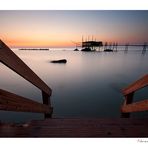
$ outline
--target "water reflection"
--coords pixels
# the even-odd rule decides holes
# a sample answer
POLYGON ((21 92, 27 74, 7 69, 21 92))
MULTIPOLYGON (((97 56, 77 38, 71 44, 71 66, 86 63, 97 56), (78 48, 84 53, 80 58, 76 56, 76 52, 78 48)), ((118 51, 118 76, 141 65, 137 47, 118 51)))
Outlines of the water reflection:
MULTIPOLYGON (((23 51, 15 50, 15 53, 28 65, 32 68, 34 72, 38 74, 41 79, 43 80, 52 88, 53 92, 51 99, 52 105, 54 108, 53 117, 120 117, 120 107, 123 102, 123 97, 120 90, 143 75, 148 72, 147 60, 148 56, 146 53, 142 58, 140 52, 136 51, 130 51, 126 54, 121 51, 111 53, 97 52, 87 52, 61 51, 23 51), (67 59, 67 63, 62 65, 63 64, 55 64, 48 62, 57 59, 67 59)), ((0 81, 0 88, 4 89, 9 91, 41 102, 40 90, 35 87, 2 64, 0 64, 0 70, 1 74, 0 81)), ((0 116, 1 120, 12 121, 23 121, 31 119, 41 119, 44 117, 40 114, 22 113, 18 113, 1 111, 0 116)), ((145 91, 144 90, 144 94, 147 95, 145 91)))

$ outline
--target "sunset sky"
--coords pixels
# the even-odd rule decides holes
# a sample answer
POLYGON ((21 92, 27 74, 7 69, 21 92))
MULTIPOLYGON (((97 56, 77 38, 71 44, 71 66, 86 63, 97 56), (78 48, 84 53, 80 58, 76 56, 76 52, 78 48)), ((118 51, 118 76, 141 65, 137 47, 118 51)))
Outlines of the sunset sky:
POLYGON ((93 35, 96 40, 103 41, 124 43, 128 42, 133 43, 142 43, 148 41, 148 11, 88 11, 77 11, 79 10, 73 11, 50 11, 52 10, 46 11, 4 11, 0 10, 0 38, 4 41, 11 47, 71 47, 75 45, 70 41, 81 42, 83 35, 84 39, 89 37, 91 39, 93 35))

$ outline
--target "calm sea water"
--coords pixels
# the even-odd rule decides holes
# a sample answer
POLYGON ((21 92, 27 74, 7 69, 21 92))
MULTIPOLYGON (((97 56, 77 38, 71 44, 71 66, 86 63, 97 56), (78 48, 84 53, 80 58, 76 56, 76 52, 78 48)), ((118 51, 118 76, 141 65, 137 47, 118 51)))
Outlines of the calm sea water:
MULTIPOLYGON (((113 118, 120 117, 120 108, 123 102, 123 96, 121 90, 137 79, 148 73, 148 52, 142 55, 140 51, 134 49, 125 53, 122 51, 112 53, 96 52, 83 52, 79 51, 77 52, 66 49, 66 50, 37 51, 21 51, 17 49, 12 50, 49 86, 50 86, 53 92, 52 94, 51 101, 53 108, 53 117, 81 117, 92 118, 96 117, 105 118, 113 118), (56 64, 50 63, 51 60, 62 59, 64 58, 68 60, 66 64, 56 64)), ((28 82, 11 70, 1 63, 0 64, 0 88, 37 101, 42 102, 40 90, 28 82)), ((22 122, 37 119, 42 119, 45 117, 41 114, 35 113, 10 112, 6 111, 0 111, 0 120, 4 122, 22 122)), ((134 101, 148 98, 148 89, 145 88, 135 93, 134 101)), ((148 116, 147 112, 143 113, 133 114, 131 115, 135 117, 139 117, 148 116)))

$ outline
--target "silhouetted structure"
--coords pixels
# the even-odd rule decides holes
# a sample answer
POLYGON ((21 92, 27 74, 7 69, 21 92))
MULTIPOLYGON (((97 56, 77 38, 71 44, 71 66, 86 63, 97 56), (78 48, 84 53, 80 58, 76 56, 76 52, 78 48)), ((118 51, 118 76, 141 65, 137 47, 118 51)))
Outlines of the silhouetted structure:
POLYGON ((104 52, 113 52, 112 45, 112 43, 109 43, 109 47, 107 42, 106 41, 104 47, 104 52))
POLYGON ((104 52, 113 52, 113 50, 111 49, 105 49, 104 52))
POLYGON ((104 45, 103 44, 102 41, 97 42, 99 41, 84 41, 86 42, 82 42, 82 51, 91 51, 95 50, 96 47, 100 47, 104 45))
POLYGON ((79 51, 78 48, 79 47, 81 47, 81 43, 79 42, 71 41, 74 45, 75 43, 75 47, 74 51, 79 51))
POLYGON ((73 50, 75 51, 80 51, 77 49, 77 48, 73 50))

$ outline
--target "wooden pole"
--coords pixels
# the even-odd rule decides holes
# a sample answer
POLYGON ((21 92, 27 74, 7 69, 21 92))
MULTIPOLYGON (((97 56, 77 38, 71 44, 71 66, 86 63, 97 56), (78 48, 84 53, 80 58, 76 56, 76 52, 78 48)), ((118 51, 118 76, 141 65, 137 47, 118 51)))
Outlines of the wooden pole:
POLYGON ((106 50, 108 45, 108 43, 106 41, 104 45, 104 50, 106 50))
POLYGON ((128 51, 129 44, 128 42, 125 46, 125 53, 129 52, 128 51))
MULTIPOLYGON (((50 106, 51 106, 51 104, 50 97, 46 92, 42 91, 42 94, 43 104, 50 106)), ((51 118, 52 116, 52 111, 49 113, 44 114, 44 117, 47 118, 51 118)), ((51 108, 52 108, 53 107, 51 107, 51 108)))
POLYGON ((118 43, 116 41, 116 53, 118 48, 118 43))
POLYGON ((112 43, 110 42, 109 48, 111 51, 112 45, 112 43))
POLYGON ((147 46, 147 43, 144 43, 143 47, 142 54, 145 54, 147 46))
MULTIPOLYGON (((133 101, 134 92, 131 93, 125 96, 125 98, 124 105, 122 106, 129 104, 131 104, 133 101)), ((121 116, 123 118, 129 118, 130 117, 130 113, 123 113, 122 111, 121 116)))
POLYGON ((112 50, 114 51, 115 46, 115 42, 113 42, 112 50))

